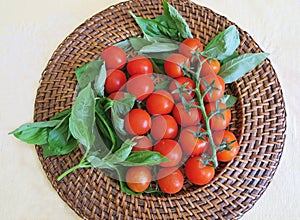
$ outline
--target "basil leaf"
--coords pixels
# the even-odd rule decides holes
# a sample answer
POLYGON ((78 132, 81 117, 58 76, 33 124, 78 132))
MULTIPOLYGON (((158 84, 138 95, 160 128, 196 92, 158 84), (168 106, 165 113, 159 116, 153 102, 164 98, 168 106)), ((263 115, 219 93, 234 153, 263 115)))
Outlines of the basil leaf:
POLYGON ((169 159, 165 157, 158 152, 152 151, 140 151, 136 152, 132 152, 127 158, 121 165, 126 166, 152 166, 157 165, 163 162, 168 162, 169 160, 169 159))
POLYGON ((52 121, 30 123, 27 123, 22 125, 18 128, 8 134, 13 134, 14 136, 22 141, 27 143, 30 144, 42 145, 48 143, 48 134, 50 130, 50 128, 54 127, 61 121, 57 120, 52 120, 52 121))
POLYGON ((259 53, 251 54, 253 53, 248 53, 242 55, 227 62, 222 65, 219 74, 224 80, 225 83, 230 83, 236 81, 236 80, 255 68, 265 60, 269 54, 267 53, 259 53))
POLYGON ((121 163, 126 160, 126 159, 129 155, 130 154, 133 147, 134 146, 136 145, 136 141, 135 143, 134 140, 127 139, 121 146, 121 147, 112 154, 108 156, 105 160, 107 162, 111 164, 116 164, 121 163))
POLYGON ((71 152, 78 146, 78 142, 74 138, 70 138, 70 139, 66 145, 65 146, 57 147, 52 147, 48 144, 46 144, 42 145, 44 159, 45 158, 52 156, 63 155, 67 154, 71 152))
POLYGON ((111 166, 103 160, 96 156, 95 156, 91 155, 93 156, 89 156, 88 155, 87 160, 91 165, 92 167, 102 169, 110 169, 114 167, 112 166, 111 166))
POLYGON ((100 62, 102 63, 100 67, 99 73, 96 76, 94 84, 94 88, 96 92, 99 96, 104 96, 104 87, 106 79, 106 71, 105 62, 101 60, 100 62))
POLYGON ((126 53, 130 51, 131 49, 131 45, 130 40, 126 39, 126 40, 121 41, 113 45, 118 47, 120 48, 126 52, 126 53))
POLYGON ((202 54, 205 56, 215 58, 221 61, 222 61, 233 54, 238 47, 240 43, 239 33, 237 29, 233 24, 226 29, 217 35, 205 48, 202 54))
POLYGON ((230 56, 229 56, 223 60, 222 59, 221 65, 222 65, 227 62, 233 59, 238 57, 239 55, 239 53, 236 49, 233 54, 230 56))
POLYGON ((133 94, 125 93, 124 96, 124 98, 120 100, 113 100, 112 109, 112 111, 116 113, 116 114, 120 116, 122 115, 126 115, 133 107, 135 103, 136 98, 133 94))
POLYGON ((129 41, 131 45, 134 49, 134 50, 138 51, 145 46, 153 44, 152 43, 152 42, 143 38, 137 37, 132 37, 128 39, 130 40, 129 41))
POLYGON ((89 149, 93 146, 95 138, 93 131, 95 124, 95 96, 90 83, 88 86, 81 91, 77 97, 73 106, 69 122, 69 126, 71 133, 75 139, 79 140, 78 141, 89 149))
POLYGON ((183 39, 188 38, 192 38, 193 36, 191 33, 191 32, 188 25, 184 19, 176 9, 165 0, 163 0, 164 12, 164 13, 168 18, 172 19, 173 23, 175 24, 176 28, 180 35, 183 39))
POLYGON ((155 90, 164 90, 168 91, 169 89, 169 85, 170 87, 171 80, 166 80, 162 81, 155 85, 155 90))
POLYGON ((229 95, 225 95, 219 100, 223 103, 227 105, 226 106, 229 108, 233 106, 235 106, 233 105, 237 102, 237 98, 233 96, 229 95))
POLYGON ((174 51, 178 49, 178 44, 172 43, 165 43, 155 42, 150 45, 147 45, 145 46, 140 49, 140 52, 145 53, 152 53, 167 52, 174 51))
POLYGON ((61 112, 54 115, 50 120, 60 120, 64 118, 68 115, 70 115, 71 111, 71 109, 67 109, 65 110, 64 110, 61 112))
POLYGON ((87 86, 88 84, 93 82, 100 73, 101 69, 102 71, 103 62, 105 61, 101 60, 94 60, 96 61, 92 61, 76 69, 75 72, 79 86, 81 89, 87 86))
POLYGON ((58 125, 49 132, 48 142, 51 147, 57 147, 66 146, 68 142, 69 136, 69 115, 67 115, 58 125))

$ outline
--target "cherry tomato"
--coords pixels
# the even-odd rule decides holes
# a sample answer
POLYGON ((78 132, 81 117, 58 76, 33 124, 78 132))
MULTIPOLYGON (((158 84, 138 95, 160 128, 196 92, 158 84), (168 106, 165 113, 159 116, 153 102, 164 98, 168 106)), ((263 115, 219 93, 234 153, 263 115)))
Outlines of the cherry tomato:
POLYGON ((219 61, 214 59, 215 60, 212 60, 208 61, 211 69, 213 70, 215 74, 218 74, 220 70, 220 62, 219 61))
MULTIPOLYGON (((210 120, 210 126, 212 130, 224 130, 229 124, 231 120, 231 113, 230 109, 227 109, 226 108, 228 107, 224 104, 220 102, 218 102, 218 105, 219 109, 224 111, 221 114, 223 115, 214 115, 210 120)), ((216 110, 216 102, 212 102, 205 105, 205 109, 208 116, 211 112, 217 111, 216 110)))
POLYGON ((222 142, 225 130, 221 130, 217 131, 213 131, 212 135, 213 139, 215 145, 220 145, 222 142))
POLYGON ((169 160, 168 162, 164 162, 160 164, 160 166, 165 167, 172 167, 177 165, 180 161, 182 157, 182 151, 180 146, 177 141, 170 139, 164 139, 160 141, 155 145, 154 146, 153 150, 160 153, 164 156, 168 158, 169 160))
MULTIPOLYGON (((192 127, 187 127, 182 130, 180 134, 179 141, 182 148, 188 155, 199 155, 203 153, 206 149, 208 147, 208 143, 207 140, 202 140, 208 138, 204 136, 203 135, 203 139, 200 138, 201 137, 196 137, 194 133, 198 134, 198 130, 199 130, 197 126, 190 126, 192 127)), ((205 132, 205 131, 202 127, 200 131, 201 133, 205 132)))
MULTIPOLYGON (((202 64, 200 74, 201 77, 203 77, 207 75, 209 75, 216 74, 212 67, 211 66, 208 60, 206 60, 206 58, 202 56, 200 56, 200 59, 202 64)), ((199 66, 201 64, 198 64, 198 68, 199 66)))
POLYGON ((176 121, 172 116, 168 115, 160 115, 153 117, 151 123, 151 136, 156 140, 167 139, 165 138, 171 139, 175 138, 178 132, 178 126, 176 121))
POLYGON ((126 174, 126 181, 127 185, 132 191, 137 192, 142 192, 146 190, 149 186, 152 178, 152 175, 149 169, 150 168, 148 168, 144 166, 136 166, 138 167, 133 167, 129 168, 126 174))
POLYGON ((111 93, 108 97, 109 98, 113 100, 119 100, 124 99, 125 95, 126 94, 122 91, 119 91, 111 93))
POLYGON ((195 125, 199 124, 201 119, 202 115, 199 109, 197 108, 190 108, 189 111, 185 110, 183 104, 181 103, 177 103, 173 109, 173 115, 178 124, 184 127, 195 125))
POLYGON ((153 91, 154 89, 154 84, 152 80, 148 75, 144 74, 139 74, 131 76, 126 84, 126 88, 128 92, 136 96, 136 99, 141 101, 148 97, 153 91))
POLYGON ((137 143, 136 144, 132 149, 132 151, 144 151, 146 150, 151 151, 152 149, 152 144, 148 137, 144 136, 142 136, 138 138, 133 141, 137 143))
POLYGON ((153 72, 153 66, 151 62, 147 57, 141 56, 136 56, 129 60, 128 64, 127 65, 127 71, 131 76, 137 74, 146 74, 151 75, 153 72))
POLYGON ((122 69, 125 65, 127 60, 126 53, 120 48, 116 46, 110 46, 106 48, 105 48, 101 54, 101 59, 105 61, 106 68, 109 69, 122 69))
POLYGON ((115 92, 119 90, 125 84, 127 80, 125 73, 120 70, 116 69, 111 69, 107 71, 107 77, 105 83, 105 92, 109 94, 113 92, 115 92))
POLYGON ((158 183, 159 187, 162 191, 166 193, 173 194, 178 192, 182 189, 184 181, 184 177, 182 173, 179 169, 174 169, 173 167, 171 168, 161 168, 158 173, 158 183))
POLYGON ((164 63, 164 68, 167 75, 173 78, 181 77, 185 75, 184 74, 181 68, 181 66, 187 65, 185 66, 189 67, 190 65, 190 63, 187 57, 186 57, 181 54, 173 54, 168 57, 167 58, 164 63))
POLYGON ((192 52, 199 51, 199 52, 203 51, 203 46, 199 39, 193 38, 187 38, 180 44, 179 48, 179 52, 183 55, 189 58, 191 58, 193 54, 192 53, 192 52))
POLYGON ((208 74, 202 78, 200 85, 201 92, 203 92, 207 89, 208 85, 208 84, 212 84, 213 88, 204 96, 204 101, 207 102, 214 102, 222 98, 224 94, 225 88, 225 84, 223 78, 217 75, 213 74, 208 74))
POLYGON ((158 114, 169 114, 172 110, 174 106, 174 101, 172 95, 168 92, 164 90, 156 90, 158 91, 154 91, 148 98, 146 103, 146 107, 149 113, 153 115, 158 114))
POLYGON ((151 126, 151 120, 150 116, 145 110, 139 109, 133 109, 125 116, 124 121, 124 126, 126 131, 131 134, 136 135, 142 135, 146 133, 150 130, 151 126))
POLYGON ((187 77, 179 77, 175 79, 171 82, 171 83, 169 87, 170 92, 171 92, 173 97, 175 101, 180 101, 181 99, 179 93, 172 93, 173 91, 177 89, 177 87, 176 83, 177 83, 181 86, 182 86, 187 83, 188 84, 184 87, 189 90, 187 93, 183 94, 183 96, 186 100, 190 100, 194 97, 195 93, 191 90, 194 89, 195 89, 195 84, 193 80, 187 77))
POLYGON ((213 167, 207 166, 206 166, 202 163, 201 158, 200 156, 196 156, 188 159, 185 165, 185 173, 188 180, 192 183, 198 185, 204 185, 210 182, 213 178, 215 174, 215 170, 213 167))
POLYGON ((224 149, 223 151, 217 152, 217 157, 218 161, 224 162, 228 162, 235 158, 239 151, 239 145, 235 136, 233 133, 225 129, 223 137, 223 142, 224 142, 228 144, 231 143, 230 145, 228 146, 227 147, 231 150, 224 149))

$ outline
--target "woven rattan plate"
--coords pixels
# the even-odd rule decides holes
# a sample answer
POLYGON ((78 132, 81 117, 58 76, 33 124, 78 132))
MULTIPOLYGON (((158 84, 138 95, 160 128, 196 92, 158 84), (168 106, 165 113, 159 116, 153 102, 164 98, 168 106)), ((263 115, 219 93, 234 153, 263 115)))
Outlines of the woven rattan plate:
MULTIPOLYGON (((78 163, 83 154, 79 149, 67 156, 54 157, 43 159, 41 148, 36 148, 40 160, 49 180, 62 199, 80 216, 86 219, 218 219, 234 219, 240 217, 253 206, 267 188, 277 168, 284 147, 286 124, 286 113, 281 89, 275 71, 268 59, 263 64, 234 83, 227 87, 227 92, 234 94, 239 100, 232 110, 233 120, 230 129, 237 135, 241 148, 237 158, 230 163, 222 166, 211 183, 203 187, 191 186, 186 182, 183 190, 174 196, 166 195, 159 196, 147 195, 138 197, 127 195, 122 193, 117 182, 111 179, 99 170, 93 169, 83 169, 75 171, 59 182, 55 180, 62 172, 78 163)), ((47 120, 56 113, 71 107, 73 101, 76 82, 74 71, 77 67, 98 57, 103 48, 132 36, 140 35, 141 33, 135 22, 128 13, 129 9, 139 16, 152 17, 163 14, 161 1, 140 1, 136 0, 117 4, 95 15, 82 24, 59 45, 43 72, 35 103, 35 121, 47 120)), ((233 23, 209 9, 187 1, 170 1, 187 21, 192 31, 193 35, 206 44, 218 33, 233 23)), ((244 31, 239 28, 241 40, 240 53, 262 51, 253 39, 244 31)))

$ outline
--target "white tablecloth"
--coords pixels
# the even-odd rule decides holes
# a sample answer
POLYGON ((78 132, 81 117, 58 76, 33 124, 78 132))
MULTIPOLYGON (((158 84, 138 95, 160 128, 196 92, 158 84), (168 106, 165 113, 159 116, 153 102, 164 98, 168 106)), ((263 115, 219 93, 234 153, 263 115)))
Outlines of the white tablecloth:
MULTIPOLYGON (((121 2, 117 0, 26 0, 13 0, 7 1, 1 0, 0 37, 0 86, 1 90, 0 131, 0 219, 66 219, 77 219, 78 217, 60 198, 47 179, 35 152, 34 147, 23 143, 6 134, 22 123, 31 121, 33 116, 33 105, 41 74, 53 52, 64 38, 86 19, 113 4, 121 2)), ((299 90, 300 80, 299 44, 300 28, 300 0, 294 0, 242 0, 194 0, 199 4, 204 5, 227 17, 249 33, 265 51, 271 53, 270 58, 276 70, 283 89, 288 115, 288 127, 286 144, 280 165, 270 186, 252 209, 244 215, 243 220, 249 219, 300 219, 300 213, 300 180, 299 171, 300 159, 300 140, 297 134, 300 122, 300 94, 299 90)))

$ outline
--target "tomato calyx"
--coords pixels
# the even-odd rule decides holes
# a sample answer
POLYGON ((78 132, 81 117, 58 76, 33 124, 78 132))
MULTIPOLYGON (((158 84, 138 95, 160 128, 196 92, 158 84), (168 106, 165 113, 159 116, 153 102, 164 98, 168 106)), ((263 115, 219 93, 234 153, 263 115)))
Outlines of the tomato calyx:
POLYGON ((194 135, 197 139, 200 139, 204 141, 208 141, 207 140, 208 133, 202 128, 202 125, 199 125, 197 130, 196 132, 190 129, 188 131, 194 135))
POLYGON ((234 143, 238 141, 234 140, 233 140, 229 142, 225 141, 228 139, 224 139, 220 145, 218 146, 217 151, 218 153, 226 150, 227 151, 232 151, 233 148, 231 147, 230 146, 234 143))

